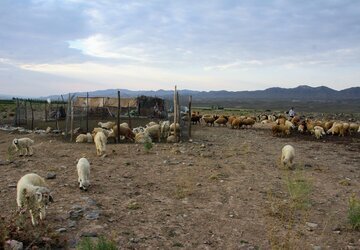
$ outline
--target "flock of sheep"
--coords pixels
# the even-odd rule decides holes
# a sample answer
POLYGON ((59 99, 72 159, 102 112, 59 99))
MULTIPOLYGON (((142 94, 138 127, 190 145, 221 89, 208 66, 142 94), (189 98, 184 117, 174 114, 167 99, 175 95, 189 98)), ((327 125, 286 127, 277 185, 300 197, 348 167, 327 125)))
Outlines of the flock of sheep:
POLYGON ((262 124, 272 124, 272 131, 273 135, 278 136, 278 135, 283 136, 290 135, 293 131, 298 130, 301 134, 308 133, 313 134, 318 139, 327 134, 337 135, 341 136, 350 135, 354 133, 360 133, 360 128, 358 123, 352 122, 313 120, 304 117, 296 116, 289 118, 282 114, 276 115, 272 115, 242 116, 212 115, 207 114, 201 115, 197 112, 193 112, 191 115, 191 120, 193 124, 202 123, 206 125, 213 126, 216 124, 220 126, 227 126, 233 129, 252 127, 256 122, 260 122, 262 124))
MULTIPOLYGON (((337 134, 340 136, 360 132, 359 124, 353 123, 349 123, 336 121, 312 121, 309 119, 302 119, 297 116, 289 119, 282 115, 277 116, 271 115, 262 115, 255 117, 250 117, 240 116, 240 117, 220 115, 204 115, 202 116, 198 113, 192 113, 191 120, 194 124, 201 123, 212 126, 217 123, 220 126, 228 126, 232 128, 252 127, 257 121, 263 124, 272 123, 272 131, 274 135, 289 135, 291 131, 296 129, 302 133, 308 132, 315 135, 316 139, 326 134, 337 134)), ((159 142, 163 139, 169 142, 177 142, 179 137, 175 137, 175 127, 178 135, 180 132, 180 128, 179 124, 172 124, 168 121, 157 123, 151 122, 144 127, 138 127, 131 130, 127 123, 120 124, 120 129, 112 122, 98 123, 99 127, 95 128, 91 133, 77 135, 76 142, 94 142, 96 148, 97 156, 105 155, 107 142, 110 138, 115 140, 118 134, 125 139, 139 143, 151 142, 156 140, 159 142)), ((43 178, 36 174, 31 173, 23 176, 17 183, 17 203, 19 211, 22 212, 29 210, 31 217, 31 221, 34 226, 38 224, 38 219, 43 220, 46 215, 46 206, 54 200, 43 178)), ((78 181, 80 189, 87 190, 90 185, 90 166, 89 161, 85 158, 80 158, 77 164, 78 181)), ((34 141, 28 138, 15 139, 11 142, 20 155, 32 155, 34 141)), ((291 168, 295 155, 295 150, 293 146, 289 145, 285 145, 282 149, 281 156, 281 163, 284 167, 291 168)))

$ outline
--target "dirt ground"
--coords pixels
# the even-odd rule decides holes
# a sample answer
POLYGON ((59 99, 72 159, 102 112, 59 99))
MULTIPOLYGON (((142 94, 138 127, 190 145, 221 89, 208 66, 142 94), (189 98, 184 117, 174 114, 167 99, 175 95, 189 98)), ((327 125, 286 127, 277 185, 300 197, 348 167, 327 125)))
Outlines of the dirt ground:
POLYGON ((148 152, 143 146, 128 143, 107 145, 108 157, 97 157, 94 144, 78 144, 64 142, 61 136, 37 135, 33 134, 21 135, 0 131, 0 182, 1 216, 10 218, 16 209, 16 183, 22 175, 33 172, 45 177, 49 172, 56 173, 56 178, 47 180, 56 201, 49 206, 46 220, 41 225, 65 237, 69 248, 74 247, 82 236, 104 236, 115 241, 121 249, 283 249, 360 249, 360 232, 351 229, 347 221, 348 199, 354 193, 360 198, 360 134, 342 138, 327 136, 319 141, 309 135, 293 135, 282 138, 272 136, 270 128, 265 125, 256 124, 255 128, 235 130, 223 127, 193 126, 193 142, 184 142, 176 144, 156 144, 148 152), (29 137, 35 140, 33 157, 16 157, 12 163, 6 163, 7 149, 14 137, 29 137), (77 184, 76 160, 85 155, 91 163, 91 187, 87 192, 80 190, 77 184), (294 206, 287 183, 293 179, 310 185, 310 191, 303 206, 294 206), (279 164, 281 149, 286 144, 292 144, 296 150, 294 170, 282 169, 279 164))

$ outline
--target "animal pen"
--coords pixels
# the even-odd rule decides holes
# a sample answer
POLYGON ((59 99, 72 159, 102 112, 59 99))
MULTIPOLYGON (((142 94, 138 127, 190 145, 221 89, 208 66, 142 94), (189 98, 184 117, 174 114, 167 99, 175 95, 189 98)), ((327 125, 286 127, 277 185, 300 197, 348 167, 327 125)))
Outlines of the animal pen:
POLYGON ((167 100, 156 97, 142 96, 131 98, 120 98, 120 91, 117 97, 89 97, 89 95, 76 97, 73 95, 69 94, 66 101, 62 96, 62 101, 39 100, 25 99, 16 99, 7 101, 16 105, 14 111, 7 115, 7 119, 2 119, 0 125, 11 124, 15 126, 22 126, 28 129, 35 130, 44 130, 49 126, 58 133, 65 132, 65 137, 71 136, 70 140, 73 140, 71 131, 79 133, 91 132, 93 128, 98 126, 99 121, 127 122, 130 127, 143 126, 150 121, 169 120, 171 124, 176 120, 180 125, 180 139, 186 139, 191 137, 190 117, 191 111, 191 96, 189 99, 189 113, 185 115, 181 116, 179 94, 175 88, 173 100, 167 100), (172 107, 173 112, 168 114, 169 107, 172 107))

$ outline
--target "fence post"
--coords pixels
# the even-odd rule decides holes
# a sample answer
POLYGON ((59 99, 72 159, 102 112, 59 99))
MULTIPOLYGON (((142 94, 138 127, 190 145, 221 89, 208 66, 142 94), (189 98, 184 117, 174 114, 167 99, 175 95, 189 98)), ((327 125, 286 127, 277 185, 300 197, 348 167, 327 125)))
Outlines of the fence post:
POLYGON ((70 136, 70 140, 72 143, 73 139, 73 133, 74 117, 74 113, 73 100, 71 100, 71 115, 70 130, 70 134, 71 132, 70 136))
POLYGON ((29 101, 31 112, 31 130, 35 129, 34 128, 34 111, 32 106, 32 102, 30 101, 29 101))
POLYGON ((47 100, 45 103, 45 122, 47 122, 47 100))
POLYGON ((192 97, 190 94, 189 99, 189 103, 188 107, 189 109, 188 113, 189 111, 188 118, 188 136, 190 140, 191 138, 191 123, 192 125, 191 120, 191 109, 192 101, 192 97))
POLYGON ((121 107, 120 98, 120 92, 118 89, 118 103, 117 118, 117 129, 118 127, 117 136, 117 142, 120 143, 120 111, 121 107))
POLYGON ((88 118, 89 111, 88 113, 89 101, 89 94, 87 91, 86 104, 86 130, 87 134, 89 131, 88 122, 89 116, 88 118))
POLYGON ((70 112, 70 93, 68 94, 67 107, 66 117, 65 126, 65 138, 69 137, 68 136, 68 127, 70 112))
POLYGON ((59 103, 60 99, 58 98, 56 106, 55 117, 56 129, 59 130, 58 118, 59 110, 59 103))
POLYGON ((175 84, 174 97, 174 104, 173 108, 174 116, 174 134, 176 140, 177 137, 177 131, 176 127, 177 123, 177 87, 175 84))
POLYGON ((25 119, 26 127, 28 125, 27 118, 27 100, 25 100, 25 111, 24 116, 25 114, 25 119))
POLYGON ((130 106, 128 102, 128 117, 129 127, 132 128, 131 121, 130 110, 130 106))

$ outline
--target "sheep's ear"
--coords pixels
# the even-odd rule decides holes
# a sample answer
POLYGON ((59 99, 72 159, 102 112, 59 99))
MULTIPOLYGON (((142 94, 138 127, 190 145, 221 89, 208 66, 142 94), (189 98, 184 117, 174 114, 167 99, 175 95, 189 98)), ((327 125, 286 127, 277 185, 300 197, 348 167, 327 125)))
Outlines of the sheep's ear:
POLYGON ((36 192, 36 199, 39 203, 40 202, 42 201, 42 197, 44 195, 40 192, 36 192))

